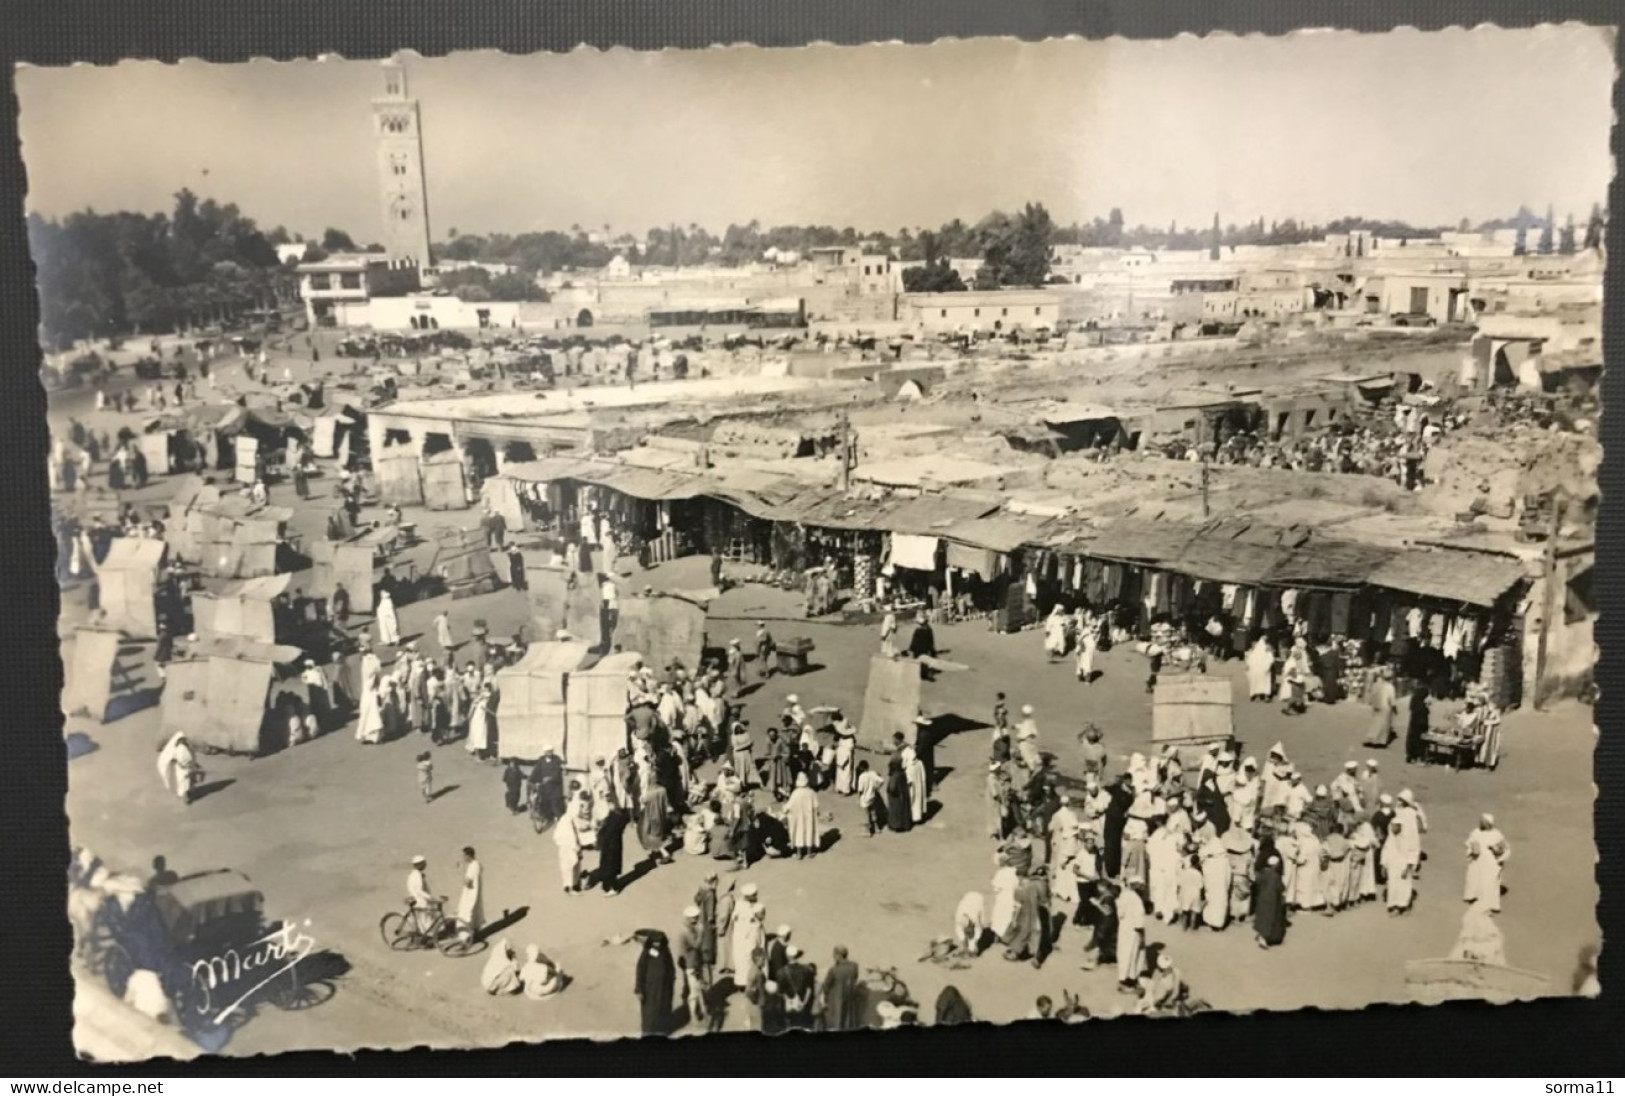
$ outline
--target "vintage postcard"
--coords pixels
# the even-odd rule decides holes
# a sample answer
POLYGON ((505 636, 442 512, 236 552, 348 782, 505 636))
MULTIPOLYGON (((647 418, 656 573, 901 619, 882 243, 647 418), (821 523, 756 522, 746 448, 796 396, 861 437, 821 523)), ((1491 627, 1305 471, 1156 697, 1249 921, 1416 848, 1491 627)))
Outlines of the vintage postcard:
POLYGON ((60 586, 78 1051, 97 1060, 742 1031, 767 1033, 1595 994, 1592 753, 1599 372, 1615 32, 1570 24, 1539 29, 755 49, 22 68, 17 75, 53 440, 48 465, 60 586))

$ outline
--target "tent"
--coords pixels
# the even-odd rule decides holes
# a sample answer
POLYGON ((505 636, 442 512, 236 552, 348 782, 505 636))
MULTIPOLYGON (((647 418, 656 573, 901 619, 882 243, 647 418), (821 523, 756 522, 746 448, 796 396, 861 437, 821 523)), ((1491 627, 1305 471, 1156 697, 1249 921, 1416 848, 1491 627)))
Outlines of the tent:
POLYGON ((430 564, 430 572, 444 580, 454 598, 464 598, 495 591, 498 587, 498 579, 482 531, 443 527, 435 531, 436 550, 430 564))
POLYGON ((124 639, 117 631, 82 627, 75 632, 71 659, 66 668, 61 705, 65 714, 87 716, 101 722, 108 722, 150 705, 156 697, 156 689, 144 687, 147 683, 139 675, 138 662, 122 660, 127 649, 124 639))
POLYGON ((705 645, 707 618, 706 605, 678 596, 657 595, 652 597, 637 596, 620 600, 618 607, 618 617, 612 640, 626 650, 643 651, 652 667, 667 667, 675 659, 691 670, 699 666, 705 645))
POLYGON ((237 436, 234 441, 235 466, 234 477, 237 481, 246 484, 253 484, 258 478, 259 440, 245 433, 237 436))
POLYGON ((169 664, 161 711, 164 734, 184 731, 193 743, 222 752, 255 755, 266 753, 279 744, 286 731, 275 726, 270 716, 282 692, 303 693, 304 688, 297 676, 282 680, 276 667, 296 662, 302 654, 296 647, 227 639, 204 643, 192 657, 169 664))
POLYGON ((566 767, 576 770, 587 770, 597 758, 610 758, 629 745, 627 714, 630 674, 643 666, 642 654, 624 652, 604 658, 591 668, 571 673, 566 693, 567 751, 565 755, 566 767))
POLYGON ((203 511, 199 547, 200 569, 205 576, 221 578, 247 578, 273 575, 276 571, 278 549, 286 522, 292 518, 292 510, 275 506, 255 507, 244 497, 232 496, 220 500, 203 511))
POLYGON ((544 748, 551 746, 562 760, 568 757, 566 700, 570 676, 589 658, 590 645, 579 641, 534 643, 520 662, 497 672, 496 683, 501 697, 498 746, 501 757, 532 761, 540 757, 544 748))
POLYGON ((567 631, 574 637, 597 647, 602 645, 601 601, 598 588, 591 574, 540 566, 535 561, 535 553, 525 553, 527 576, 527 595, 529 599, 534 633, 542 638, 551 638, 561 629, 567 631))
POLYGON ((408 447, 392 447, 375 455, 373 461, 374 476, 380 500, 385 504, 406 505, 421 505, 424 501, 424 492, 417 453, 408 447))
POLYGON ((338 585, 342 584, 349 595, 352 610, 363 613, 371 612, 373 605, 377 552, 376 546, 369 538, 345 542, 317 541, 310 543, 310 554, 314 564, 310 590, 317 596, 330 599, 338 585))
POLYGON ((275 643, 277 639, 273 601, 287 591, 292 576, 283 574, 231 583, 218 593, 199 591, 192 595, 194 627, 197 634, 203 637, 234 637, 267 644, 275 643))
POLYGON ((166 540, 180 558, 191 561, 199 560, 202 556, 207 520, 204 512, 222 498, 219 489, 195 474, 176 479, 177 491, 168 504, 168 520, 166 524, 166 540))
POLYGON ((450 450, 423 459, 419 469, 424 507, 430 510, 453 510, 468 509, 469 503, 464 468, 456 452, 450 450))
POLYGON ((857 743, 860 747, 878 753, 887 753, 893 748, 893 734, 900 732, 911 742, 917 730, 915 720, 920 713, 921 690, 920 664, 913 659, 893 658, 877 655, 871 658, 857 743))
POLYGON ((171 471, 170 448, 173 431, 160 430, 141 435, 137 440, 137 444, 144 460, 149 475, 167 475, 171 471))
POLYGON ((1228 741, 1233 735, 1233 711, 1232 682, 1227 678, 1211 677, 1201 674, 1161 675, 1156 685, 1153 696, 1152 741, 1161 744, 1197 744, 1228 741))
POLYGON ((168 549, 163 541, 139 537, 117 537, 111 542, 104 560, 96 568, 100 594, 100 605, 109 626, 134 635, 155 636, 157 631, 155 589, 168 549))

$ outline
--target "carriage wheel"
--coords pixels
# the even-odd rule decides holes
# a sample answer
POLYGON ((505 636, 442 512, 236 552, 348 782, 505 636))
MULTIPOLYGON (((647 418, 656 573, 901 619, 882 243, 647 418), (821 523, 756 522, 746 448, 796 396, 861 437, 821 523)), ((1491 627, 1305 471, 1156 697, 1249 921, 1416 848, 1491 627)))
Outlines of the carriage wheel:
POLYGON ((297 1011, 316 1007, 331 999, 336 993, 336 988, 332 983, 323 981, 304 982, 291 973, 273 995, 270 1002, 277 1008, 286 1011, 297 1011))
POLYGON ((135 965, 132 958, 122 945, 113 942, 102 952, 100 966, 109 988, 114 995, 120 999, 124 997, 129 981, 135 970, 135 965))
POLYGON ((393 912, 384 916, 379 925, 380 934, 385 944, 393 950, 402 951, 413 950, 420 946, 420 938, 415 928, 410 922, 407 914, 400 912, 393 912))

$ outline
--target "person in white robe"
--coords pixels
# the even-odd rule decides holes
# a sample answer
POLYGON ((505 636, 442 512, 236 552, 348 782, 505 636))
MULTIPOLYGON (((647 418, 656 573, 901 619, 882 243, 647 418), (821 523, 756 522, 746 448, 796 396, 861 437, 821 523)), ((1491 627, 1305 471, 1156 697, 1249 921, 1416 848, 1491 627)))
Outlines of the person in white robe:
POLYGON ((1258 814, 1262 786, 1256 776, 1257 768, 1256 761, 1249 757, 1243 763, 1235 778, 1234 784, 1227 797, 1227 806, 1232 826, 1240 828, 1249 833, 1253 831, 1258 814))
POLYGON ((1044 623, 1044 645, 1050 662, 1060 658, 1065 654, 1067 643, 1066 637, 1067 619, 1061 606, 1056 604, 1044 623))
POLYGON ((992 879, 991 886, 993 897, 992 906, 988 918, 988 925, 996 937, 1004 942, 1008 936, 1016 916, 1016 904, 1015 893, 1019 880, 1014 868, 1006 865, 999 868, 992 879))
POLYGON ((472 847, 464 847, 463 852, 463 862, 464 868, 463 885, 459 895, 456 919, 459 936, 472 943, 484 925, 483 886, 483 870, 472 847))
POLYGON ((481 988, 489 995, 504 996, 518 993, 521 988, 520 970, 511 943, 505 938, 498 942, 488 958, 480 977, 481 988))
POLYGON ((1389 836, 1382 849, 1381 862, 1386 878, 1386 890, 1385 903, 1390 915, 1402 914, 1409 909, 1414 897, 1414 884, 1413 867, 1407 854, 1405 824, 1397 818, 1391 823, 1389 836))
POLYGON ((1076 679, 1087 684, 1092 684, 1094 677, 1094 663, 1099 644, 1098 632, 1092 621, 1080 619, 1078 645, 1076 663, 1076 679))
POLYGON ((1495 923, 1492 912, 1479 903, 1474 901, 1464 913, 1458 938, 1449 955, 1451 959, 1501 966, 1507 966, 1504 937, 1495 923))
POLYGON ((1021 710, 1022 718, 1015 728, 1016 747, 1020 763, 1031 773, 1035 774, 1042 769, 1042 759, 1039 744, 1039 731, 1034 718, 1034 710, 1031 705, 1024 705, 1021 710))
POLYGON ((1201 919, 1211 929, 1220 930, 1226 927, 1229 913, 1231 864, 1226 848, 1218 836, 1210 835, 1203 843, 1199 851, 1203 881, 1204 902, 1201 919))
POLYGON ((834 789, 836 793, 844 796, 853 794, 855 789, 856 745, 856 730, 840 711, 835 713, 832 728, 836 736, 835 751, 835 768, 834 789))
POLYGON ((1181 835, 1166 825, 1152 832, 1145 843, 1149 878, 1149 899, 1154 916, 1159 920, 1172 922, 1178 908, 1177 888, 1181 862, 1181 835))
POLYGON ((753 955, 758 951, 765 951, 767 939, 765 926, 766 908, 755 899, 754 885, 747 885, 741 892, 743 900, 734 912, 732 944, 733 969, 735 984, 744 986, 749 984, 754 964, 753 955))
POLYGON ((1477 906, 1486 913, 1492 914, 1501 912, 1502 869, 1510 854, 1510 846, 1502 832, 1496 827, 1493 815, 1486 814, 1481 817, 1478 828, 1470 833, 1465 844, 1468 859, 1464 891, 1464 900, 1477 906))
POLYGON ((895 612, 892 606, 888 605, 885 612, 880 628, 881 640, 881 652, 884 657, 893 658, 897 655, 896 635, 898 630, 898 624, 895 612))
POLYGON ((481 685, 476 694, 470 713, 467 740, 464 747, 468 752, 477 756, 482 756, 490 746, 490 717, 489 706, 490 694, 488 689, 481 685))
POLYGON ((1375 831, 1368 818, 1358 824, 1350 838, 1351 857, 1358 857, 1360 861, 1359 871, 1353 884, 1357 900, 1364 901, 1378 897, 1378 889, 1376 872, 1377 864, 1375 831))
POLYGON ((189 742, 183 732, 176 732, 165 744, 158 756, 157 769, 164 786, 185 803, 189 803, 193 789, 198 778, 199 768, 189 742))
POLYGON ((383 702, 382 692, 383 682, 380 675, 363 686, 360 709, 355 736, 356 740, 364 744, 376 744, 381 742, 384 733, 383 702))
POLYGON ((1049 854, 1049 875, 1057 897, 1070 901, 1075 899, 1075 877, 1068 871, 1064 870, 1080 849, 1082 820, 1073 808, 1070 795, 1063 793, 1059 797, 1059 806, 1048 825, 1049 854))
POLYGON ((451 653, 455 648, 451 633, 448 614, 443 611, 435 616, 434 623, 437 641, 444 652, 451 653))
POLYGON ((1145 898, 1136 886, 1124 886, 1117 897, 1117 913, 1118 921, 1116 949, 1119 992, 1130 992, 1136 990, 1136 982, 1143 972, 1146 924, 1145 898))
POLYGON ((1272 694, 1272 672, 1275 660, 1275 654, 1267 639, 1261 635, 1248 650, 1245 658, 1248 683, 1249 698, 1254 701, 1268 700, 1272 694))
POLYGON ((557 965, 541 953, 537 945, 531 944, 526 947, 526 962, 517 974, 525 997, 530 1000, 543 1000, 556 994, 564 987, 563 973, 557 965))
POLYGON ((397 645, 400 641, 399 622, 395 606, 389 592, 381 590, 375 613, 379 636, 380 645, 397 645))
POLYGON ((558 821, 554 828, 553 837, 558 857, 558 864, 561 887, 565 893, 576 893, 580 888, 583 860, 583 852, 579 834, 571 818, 567 817, 558 821))
POLYGON ((1319 910, 1325 906, 1326 900, 1322 862, 1322 845, 1308 822, 1297 822, 1294 828, 1296 841, 1293 855, 1295 864, 1293 905, 1302 910, 1319 910))
POLYGON ((961 954, 974 957, 980 953, 982 942, 988 927, 988 918, 984 896, 979 891, 965 893, 956 907, 953 938, 955 946, 961 954))
POLYGON ((909 794, 911 820, 916 826, 924 822, 926 814, 929 786, 929 778, 923 762, 912 746, 905 746, 902 753, 909 794))
POLYGON ((1422 863, 1422 836, 1427 830, 1427 821, 1410 790, 1406 789, 1399 794, 1394 810, 1394 820, 1402 823, 1402 836, 1401 845, 1406 863, 1410 865, 1412 879, 1419 877, 1422 863))

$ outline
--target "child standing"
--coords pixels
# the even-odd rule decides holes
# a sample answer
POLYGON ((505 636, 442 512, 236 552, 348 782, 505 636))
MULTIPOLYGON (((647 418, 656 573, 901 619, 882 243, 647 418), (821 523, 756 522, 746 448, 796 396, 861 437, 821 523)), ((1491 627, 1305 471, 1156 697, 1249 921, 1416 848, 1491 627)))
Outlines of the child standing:
POLYGON ((1195 855, 1185 860, 1178 879, 1177 892, 1179 907, 1179 919, 1186 932, 1195 929, 1198 925, 1203 903, 1204 880, 1200 867, 1200 861, 1195 855))
POLYGON ((416 756, 416 770, 418 786, 425 802, 431 802, 433 797, 433 764, 430 752, 422 752, 416 756))
POLYGON ((992 717, 994 726, 993 731, 993 737, 995 741, 1002 737, 1008 737, 1010 733, 1009 712, 1005 693, 999 691, 996 695, 996 701, 993 707, 992 717))

